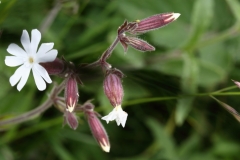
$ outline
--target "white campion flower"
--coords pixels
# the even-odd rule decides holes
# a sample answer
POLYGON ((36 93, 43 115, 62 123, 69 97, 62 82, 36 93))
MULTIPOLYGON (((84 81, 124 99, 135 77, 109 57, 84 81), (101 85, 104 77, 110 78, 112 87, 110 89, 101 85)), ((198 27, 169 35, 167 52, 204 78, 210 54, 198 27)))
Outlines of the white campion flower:
POLYGON ((128 114, 124 111, 122 110, 121 105, 117 106, 108 114, 108 115, 101 118, 102 119, 107 121, 105 122, 109 123, 109 121, 111 121, 116 120, 118 127, 121 123, 122 127, 125 127, 125 125, 127 118, 128 114))
POLYGON ((6 56, 5 60, 5 64, 10 67, 20 66, 10 78, 10 83, 12 87, 18 83, 17 88, 20 91, 26 83, 29 76, 31 69, 32 71, 37 88, 41 91, 46 89, 46 85, 45 81, 48 83, 52 83, 52 80, 50 78, 48 73, 45 68, 40 65, 39 63, 51 62, 55 60, 58 54, 57 50, 53 49, 52 50, 54 43, 42 43, 38 50, 37 49, 41 38, 41 34, 37 29, 33 29, 31 33, 31 42, 28 32, 24 29, 21 38, 21 42, 23 46, 24 50, 20 47, 17 45, 13 43, 8 46, 7 50, 12 56, 6 56))

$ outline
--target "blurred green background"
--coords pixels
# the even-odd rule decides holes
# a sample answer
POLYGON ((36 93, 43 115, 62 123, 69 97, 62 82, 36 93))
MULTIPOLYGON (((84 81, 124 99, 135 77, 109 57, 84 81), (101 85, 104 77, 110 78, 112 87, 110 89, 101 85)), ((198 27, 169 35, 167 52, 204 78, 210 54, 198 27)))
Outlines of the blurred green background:
MULTIPOLYGON (((76 64, 89 63, 98 59, 115 38, 117 29, 125 20, 132 21, 145 18, 152 15, 165 12, 171 12, 182 13, 178 20, 163 28, 139 36, 157 48, 155 52, 138 52, 130 47, 126 55, 119 44, 108 61, 115 67, 121 70, 127 76, 122 80, 125 92, 123 105, 124 109, 129 115, 125 128, 118 127, 114 121, 108 124, 102 121, 108 133, 111 144, 111 153, 104 153, 94 140, 83 114, 78 115, 80 125, 75 132, 67 126, 62 127, 63 117, 61 113, 53 107, 40 116, 18 125, 0 126, 0 160, 59 160, 88 160, 92 159, 131 160, 144 160, 148 159, 157 160, 235 160, 240 159, 240 140, 239 136, 240 130, 239 123, 215 101, 207 94, 228 87, 233 89, 222 92, 222 96, 215 96, 220 100, 239 110, 240 98, 240 92, 230 79, 240 80, 240 0, 97 0, 64 0, 60 1, 46 0, 0 0, 0 28, 1 32, 0 43, 0 120, 10 118, 33 109, 46 100, 52 85, 44 92, 37 92, 32 75, 21 92, 10 86, 9 79, 16 69, 8 67, 4 64, 4 59, 8 54, 6 50, 10 43, 16 43, 20 45, 20 39, 23 29, 31 30, 36 28, 42 31, 42 42, 55 42, 54 48, 59 51, 59 55, 76 64), (180 95, 187 95, 189 96, 176 97, 180 95)), ((84 86, 79 86, 80 96, 79 102, 83 103, 89 99, 94 99, 93 103, 101 114, 105 115, 111 111, 112 107, 103 93, 102 81, 104 77, 100 69, 88 71, 82 70, 81 75, 84 86)), ((57 77, 52 77, 57 83, 62 81, 57 77)))

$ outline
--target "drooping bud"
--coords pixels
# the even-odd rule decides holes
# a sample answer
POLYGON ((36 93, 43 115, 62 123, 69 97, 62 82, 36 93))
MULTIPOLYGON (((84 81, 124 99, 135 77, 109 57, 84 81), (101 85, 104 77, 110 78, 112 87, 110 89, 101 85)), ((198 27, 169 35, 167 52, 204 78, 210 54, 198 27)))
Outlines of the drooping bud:
POLYGON ((154 47, 145 41, 141 39, 134 37, 130 37, 124 36, 126 37, 122 37, 120 40, 121 43, 123 47, 125 52, 127 51, 127 46, 125 45, 129 45, 138 50, 141 51, 145 52, 146 51, 154 51, 155 49, 154 47))
POLYGON ((63 62, 64 61, 58 58, 55 59, 55 60, 51 62, 41 63, 40 64, 47 70, 48 74, 53 75, 57 75, 61 74, 64 70, 65 66, 65 63, 63 62))
POLYGON ((112 105, 113 106, 115 107, 121 105, 124 93, 123 90, 121 79, 123 77, 123 73, 120 70, 114 69, 108 71, 106 76, 104 82, 103 86, 105 94, 109 100, 112 105))
POLYGON ((67 106, 66 110, 70 112, 73 112, 76 105, 78 101, 79 94, 78 93, 78 88, 76 78, 72 73, 67 79, 66 84, 65 90, 65 94, 66 108, 67 106))
POLYGON ((127 118, 128 114, 124 111, 123 111, 121 106, 123 97, 123 89, 121 81, 121 78, 123 78, 123 74, 120 70, 114 69, 110 70, 109 70, 106 77, 105 76, 104 85, 104 89, 105 93, 113 107, 114 107, 113 111, 108 114, 108 115, 101 118, 101 119, 106 120, 107 123, 109 123, 109 121, 116 121, 118 126, 121 124, 124 128, 127 118))
POLYGON ((70 126, 69 127, 75 130, 77 129, 78 125, 78 120, 75 114, 75 113, 67 111, 65 111, 64 114, 64 126, 66 123, 70 126))
POLYGON ((240 88, 240 82, 233 80, 232 81, 240 88))
POLYGON ((91 110, 88 110, 84 112, 86 115, 88 122, 90 128, 93 136, 97 142, 105 152, 109 152, 110 150, 110 145, 109 141, 108 136, 103 126, 99 120, 96 114, 93 110, 94 109, 89 109, 91 110))
POLYGON ((137 25, 136 29, 128 31, 131 33, 134 34, 144 33, 152 30, 157 29, 166 25, 172 22, 177 19, 180 15, 179 13, 161 13, 163 14, 159 14, 151 16, 142 20, 138 20, 136 21, 138 25, 137 25))

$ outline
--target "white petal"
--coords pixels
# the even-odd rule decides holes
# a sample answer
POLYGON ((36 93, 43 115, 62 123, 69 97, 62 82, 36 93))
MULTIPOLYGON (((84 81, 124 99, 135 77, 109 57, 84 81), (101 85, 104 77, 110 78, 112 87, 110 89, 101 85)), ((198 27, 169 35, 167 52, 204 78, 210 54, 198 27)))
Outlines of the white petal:
POLYGON ((121 122, 119 118, 116 118, 116 122, 118 126, 122 123, 121 122))
POLYGON ((17 86, 18 91, 19 91, 23 88, 26 83, 30 73, 31 68, 24 68, 24 73, 23 71, 21 79, 17 86))
POLYGON ((21 37, 21 42, 25 50, 28 54, 31 53, 30 46, 31 45, 29 35, 27 31, 25 30, 24 29, 21 37))
POLYGON ((37 49, 40 41, 41 39, 41 34, 37 29, 33 29, 35 30, 32 30, 31 35, 31 45, 32 49, 31 47, 32 51, 31 49, 32 53, 37 53, 37 49))
POLYGON ((21 78, 26 69, 27 68, 23 65, 21 66, 20 66, 10 78, 9 80, 12 87, 13 86, 17 84, 17 83, 21 78))
POLYGON ((50 51, 43 55, 42 53, 42 55, 38 57, 38 61, 39 63, 50 62, 54 61, 56 59, 58 52, 58 51, 54 49, 50 51))
POLYGON ((110 120, 111 121, 112 121, 116 119, 117 117, 116 107, 115 109, 114 107, 113 111, 111 111, 108 115, 101 118, 102 119, 107 121, 108 124, 110 120))
POLYGON ((121 123, 122 127, 125 127, 126 122, 128 114, 126 112, 122 111, 121 115, 119 115, 119 120, 121 123))
POLYGON ((33 70, 32 68, 34 78, 37 88, 41 91, 45 90, 46 88, 46 83, 45 82, 41 76, 35 69, 33 66, 33 70))
POLYGON ((106 120, 107 123, 109 123, 109 119, 108 116, 109 115, 105 116, 100 119, 105 120, 106 120))
POLYGON ((50 78, 48 73, 45 68, 38 64, 35 64, 33 67, 33 72, 37 72, 46 82, 51 83, 52 83, 52 82, 51 78, 50 78))
POLYGON ((27 55, 27 54, 22 48, 17 45, 13 43, 9 45, 7 49, 8 52, 13 55, 19 57, 26 57, 27 55))
POLYGON ((24 60, 21 58, 14 56, 6 56, 5 59, 5 64, 8 66, 13 67, 18 66, 24 63, 24 60))
POLYGON ((41 55, 42 55, 46 53, 52 49, 54 45, 54 43, 42 43, 37 53, 39 57, 41 55))
POLYGON ((181 14, 179 13, 174 13, 172 17, 172 19, 173 17, 175 21, 181 14))
POLYGON ((117 113, 114 109, 112 112, 110 112, 108 116, 109 116, 109 120, 112 121, 116 119, 117 117, 117 113))

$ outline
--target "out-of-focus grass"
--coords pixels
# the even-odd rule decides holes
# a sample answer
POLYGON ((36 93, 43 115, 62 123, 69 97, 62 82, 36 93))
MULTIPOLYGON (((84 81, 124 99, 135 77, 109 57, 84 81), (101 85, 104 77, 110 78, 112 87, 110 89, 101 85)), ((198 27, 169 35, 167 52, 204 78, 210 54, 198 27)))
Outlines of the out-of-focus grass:
MULTIPOLYGON (((146 1, 142 0, 101 1, 95 0, 71 0, 63 2, 54 19, 44 28, 46 24, 46 19, 52 16, 51 12, 57 5, 55 1, 39 0, 1 0, 0 7, 0 29, 2 33, 0 39, 0 96, 0 119, 9 118, 33 109, 47 98, 47 92, 41 92, 37 91, 33 80, 31 77, 22 91, 18 92, 15 87, 10 87, 9 78, 16 69, 5 66, 4 59, 7 54, 6 48, 11 43, 20 44, 20 39, 23 28, 29 31, 35 28, 42 29, 42 42, 54 42, 54 48, 58 49, 59 55, 77 64, 94 62, 115 38, 117 28, 126 20, 131 21, 144 18, 157 13, 170 12, 182 13, 179 19, 165 27, 139 36, 156 47, 156 51, 143 53, 130 48, 126 55, 119 44, 108 61, 115 67, 123 71, 126 76, 123 80, 125 92, 123 106, 129 115, 125 129, 118 127, 114 122, 107 125, 103 122, 111 142, 111 153, 104 153, 91 136, 90 131, 83 115, 79 115, 80 125, 76 131, 72 131, 68 126, 62 127, 62 114, 52 107, 42 115, 34 119, 19 125, 4 127, 0 134, 0 159, 52 159, 82 159, 124 159, 128 160, 155 159, 167 159, 194 160, 207 159, 211 160, 218 159, 237 159, 240 148, 239 131, 239 123, 209 97, 198 93, 208 93, 234 85, 230 79, 240 80, 239 64, 240 60, 240 2, 236 0, 150 0, 146 1), (190 96, 179 97, 179 95, 192 95, 190 96)), ((93 97, 96 110, 106 115, 112 108, 103 93, 102 84, 103 76, 100 70, 89 72, 82 72, 81 74, 84 85, 79 87, 80 95, 80 104, 93 97)), ((238 96, 231 96, 224 92, 219 99, 223 102, 237 108, 240 102, 238 96)), ((56 77, 52 79, 59 81, 56 77)))

